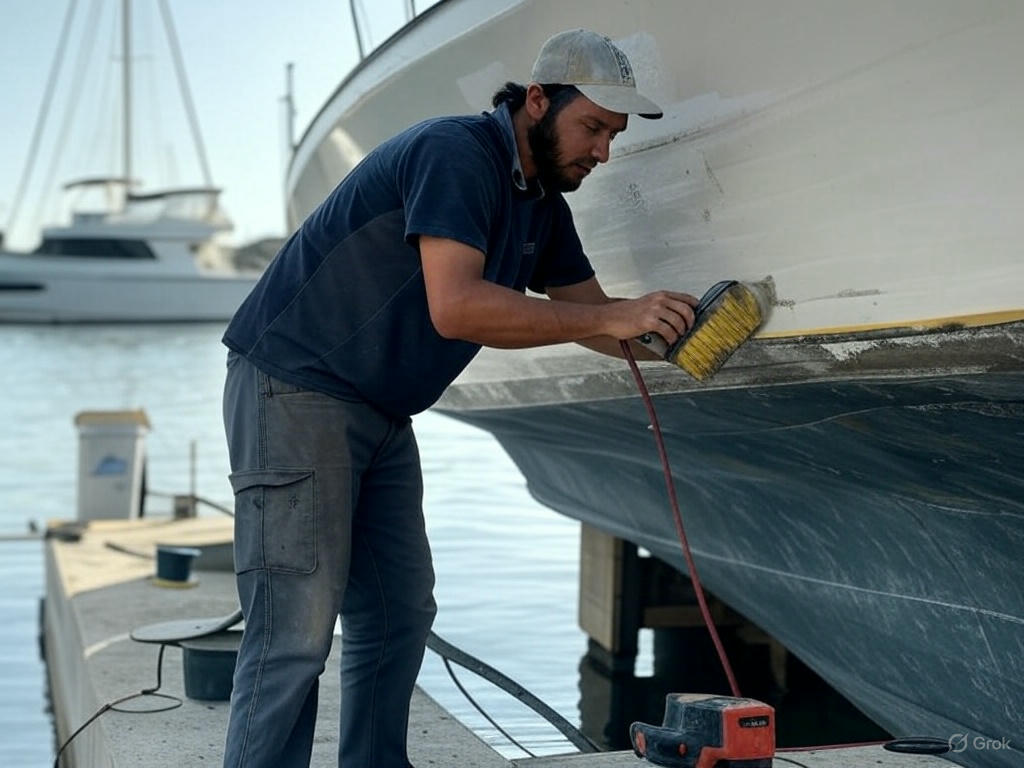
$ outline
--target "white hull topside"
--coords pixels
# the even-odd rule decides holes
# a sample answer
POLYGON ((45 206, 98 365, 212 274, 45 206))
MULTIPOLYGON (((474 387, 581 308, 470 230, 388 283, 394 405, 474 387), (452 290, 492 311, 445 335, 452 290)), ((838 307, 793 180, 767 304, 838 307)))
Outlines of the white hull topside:
POLYGON ((201 271, 193 267, 182 269, 148 260, 133 263, 124 259, 105 259, 0 253, 0 286, 18 286, 17 290, 4 287, 0 301, 0 323, 70 323, 228 321, 259 278, 257 274, 218 274, 201 271))
MULTIPOLYGON (((1018 211, 1024 209, 1024 153, 1019 138, 1024 122, 1024 91, 1018 81, 1024 64, 1024 4, 1008 1, 915 0, 849 3, 808 0, 687 2, 602 0, 573 1, 449 0, 431 9, 378 50, 342 84, 308 129, 293 160, 286 183, 290 224, 295 227, 360 159, 381 140, 428 116, 478 112, 488 107, 490 95, 506 80, 526 81, 539 45, 554 32, 587 23, 614 39, 631 57, 640 84, 666 111, 661 121, 632 120, 613 145, 612 158, 568 198, 585 247, 608 294, 628 297, 667 287, 699 294, 719 278, 774 279, 779 300, 761 334, 764 338, 1003 323, 1024 318, 1024 274, 1018 211)), ((485 350, 459 382, 529 377, 532 367, 569 356, 586 370, 607 367, 585 351, 560 348, 515 352, 485 350)))

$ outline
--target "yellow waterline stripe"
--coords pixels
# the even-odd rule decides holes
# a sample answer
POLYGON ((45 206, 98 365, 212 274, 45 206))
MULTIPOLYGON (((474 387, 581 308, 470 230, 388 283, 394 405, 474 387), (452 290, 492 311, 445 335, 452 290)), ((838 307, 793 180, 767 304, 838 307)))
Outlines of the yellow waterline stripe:
POLYGON ((933 318, 924 320, 823 327, 806 329, 760 333, 756 334, 755 339, 776 339, 809 336, 851 334, 862 332, 888 329, 927 330, 948 326, 977 327, 1010 323, 1024 320, 1024 309, 1017 309, 983 313, 933 318))

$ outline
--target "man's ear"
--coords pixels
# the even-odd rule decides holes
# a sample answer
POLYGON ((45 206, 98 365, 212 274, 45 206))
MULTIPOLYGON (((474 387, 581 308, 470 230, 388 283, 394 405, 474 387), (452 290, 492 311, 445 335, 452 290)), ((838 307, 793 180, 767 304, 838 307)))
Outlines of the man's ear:
POLYGON ((550 105, 550 102, 540 84, 534 82, 528 84, 525 102, 525 107, 528 115, 534 123, 541 120, 546 113, 550 105))

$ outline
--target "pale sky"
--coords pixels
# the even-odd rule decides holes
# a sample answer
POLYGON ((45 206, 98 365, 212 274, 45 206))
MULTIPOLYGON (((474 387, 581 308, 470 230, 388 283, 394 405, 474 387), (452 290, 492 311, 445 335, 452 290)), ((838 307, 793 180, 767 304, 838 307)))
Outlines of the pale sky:
MULTIPOLYGON (((221 204, 236 225, 231 239, 238 244, 265 235, 282 234, 284 227, 283 179, 285 63, 295 62, 296 140, 358 59, 348 0, 169 0, 214 183, 223 189, 221 204)), ((32 177, 13 228, 6 233, 7 247, 29 247, 37 238, 39 225, 53 224, 66 214, 66 200, 55 191, 67 181, 88 176, 121 174, 120 123, 120 0, 77 0, 75 17, 32 177), (79 53, 91 18, 95 18, 95 42, 88 58, 79 53), (78 70, 79 103, 72 119, 67 117, 78 70)), ((0 71, 3 99, 0 109, 0 229, 7 229, 69 0, 0 0, 0 71)), ((156 0, 133 0, 134 177, 143 179, 145 189, 203 183, 156 0)), ((361 15, 364 45, 380 44, 404 20, 405 0, 362 0, 356 4, 361 15)), ((437 0, 417 0, 419 12, 437 0)))

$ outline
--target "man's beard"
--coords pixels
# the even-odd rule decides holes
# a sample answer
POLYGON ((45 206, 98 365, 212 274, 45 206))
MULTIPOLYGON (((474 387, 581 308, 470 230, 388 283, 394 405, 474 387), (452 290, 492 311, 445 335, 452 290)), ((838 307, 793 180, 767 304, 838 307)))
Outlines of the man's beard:
POLYGON ((528 129, 527 136, 538 178, 544 189, 562 193, 575 191, 581 184, 582 178, 571 178, 565 173, 560 146, 554 126, 556 116, 550 108, 540 121, 528 129))

